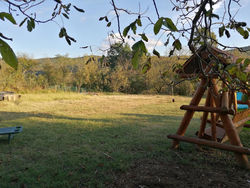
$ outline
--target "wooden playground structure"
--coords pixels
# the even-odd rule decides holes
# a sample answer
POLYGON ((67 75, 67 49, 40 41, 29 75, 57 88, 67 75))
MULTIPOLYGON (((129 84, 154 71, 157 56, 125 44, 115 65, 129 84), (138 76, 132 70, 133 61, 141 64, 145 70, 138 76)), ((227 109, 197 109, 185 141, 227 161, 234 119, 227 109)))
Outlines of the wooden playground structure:
MULTIPOLYGON (((182 110, 186 110, 186 112, 175 135, 168 135, 168 138, 173 139, 173 148, 178 148, 180 140, 181 141, 192 143, 199 145, 203 145, 219 149, 235 152, 235 155, 242 167, 250 168, 247 155, 250 155, 250 148, 243 147, 239 136, 239 132, 246 122, 250 120, 249 100, 243 102, 237 100, 235 91, 219 90, 218 84, 219 78, 213 72, 212 67, 213 59, 215 58, 227 66, 229 58, 231 61, 235 60, 233 56, 216 48, 210 47, 208 48, 201 48, 184 63, 182 70, 178 72, 182 78, 187 78, 198 74, 200 78, 200 83, 189 105, 184 105, 180 107, 182 110), (186 137, 184 135, 193 116, 196 111, 203 112, 199 130, 196 134, 199 137, 186 137), (241 111, 237 111, 237 103, 242 103, 246 104, 248 108, 241 111), (200 101, 206 93, 206 100, 204 106, 199 106, 200 101), (201 67, 202 67, 205 73, 209 73, 208 76, 204 76, 201 72, 201 67), (228 139, 231 144, 224 144, 228 139), (198 63, 202 59, 201 66, 198 63), (211 59, 211 53, 213 57, 211 59)), ((242 91, 248 96, 249 96, 249 91, 242 91)), ((222 85, 222 88, 225 87, 225 81, 222 85)))

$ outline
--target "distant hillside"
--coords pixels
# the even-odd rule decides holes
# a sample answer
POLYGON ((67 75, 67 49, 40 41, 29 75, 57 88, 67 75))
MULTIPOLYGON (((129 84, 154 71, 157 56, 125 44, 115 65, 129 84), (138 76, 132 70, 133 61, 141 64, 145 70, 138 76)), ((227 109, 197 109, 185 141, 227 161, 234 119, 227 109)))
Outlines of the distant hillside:
POLYGON ((241 53, 240 51, 236 49, 232 50, 228 50, 228 52, 229 52, 236 55, 237 56, 241 56, 250 58, 250 46, 244 46, 246 47, 241 47, 242 51, 241 53))

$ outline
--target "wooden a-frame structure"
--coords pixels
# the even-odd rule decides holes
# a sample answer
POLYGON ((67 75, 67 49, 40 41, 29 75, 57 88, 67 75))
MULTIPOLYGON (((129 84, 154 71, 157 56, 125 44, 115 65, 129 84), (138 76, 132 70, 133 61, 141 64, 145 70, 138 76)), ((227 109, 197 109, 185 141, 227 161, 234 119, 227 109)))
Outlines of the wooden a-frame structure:
POLYGON ((200 79, 200 83, 189 105, 184 105, 180 108, 187 111, 186 112, 175 135, 168 135, 168 138, 173 139, 173 148, 178 148, 180 140, 181 141, 193 143, 198 145, 202 145, 235 152, 235 154, 241 166, 249 168, 249 166, 247 154, 250 155, 250 148, 243 147, 237 129, 250 119, 250 109, 239 112, 237 112, 237 102, 234 91, 225 91, 220 92, 218 88, 217 82, 219 78, 215 75, 213 75, 212 68, 214 59, 219 60, 222 64, 227 65, 229 61, 234 63, 235 59, 232 55, 213 47, 201 47, 196 54, 192 55, 184 64, 182 69, 177 72, 184 78, 195 76, 193 75, 199 75, 200 79), (203 115, 201 119, 200 128, 197 134, 198 138, 193 138, 184 136, 190 122, 195 112, 196 111, 202 111, 203 115), (206 91, 207 91, 205 106, 198 106, 206 91), (206 73, 210 76, 203 76, 201 69, 206 73), (231 144, 222 144, 228 139, 231 144), (210 119, 208 119, 209 113, 210 115, 210 119), (210 127, 206 126, 210 123, 210 127))

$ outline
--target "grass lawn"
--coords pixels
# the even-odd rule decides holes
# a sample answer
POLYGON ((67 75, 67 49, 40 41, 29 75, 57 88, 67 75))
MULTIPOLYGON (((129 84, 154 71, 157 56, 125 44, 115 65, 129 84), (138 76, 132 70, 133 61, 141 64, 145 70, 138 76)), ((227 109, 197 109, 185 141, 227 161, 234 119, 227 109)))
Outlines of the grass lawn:
MULTIPOLYGON (((250 187, 250 175, 249 171, 239 168, 233 153, 206 148, 203 152, 197 151, 195 145, 182 143, 179 150, 170 150, 171 142, 166 135, 175 133, 185 111, 179 110, 180 105, 189 103, 190 97, 175 97, 175 103, 171 102, 171 96, 120 95, 92 95, 69 93, 57 93, 55 94, 24 94, 19 102, 6 102, 0 101, 0 127, 15 126, 19 125, 23 126, 23 132, 15 136, 9 145, 6 136, 0 136, 0 188, 9 187, 138 187, 157 187, 155 183, 150 185, 153 176, 158 173, 158 177, 167 182, 158 187, 176 186, 181 181, 192 187, 198 187, 196 183, 216 187, 220 185, 250 187), (149 178, 142 176, 137 176, 145 172, 149 178), (162 179, 169 177, 169 181, 162 179), (154 175, 150 175, 153 171, 154 175)), ((196 113, 186 134, 190 136, 194 135, 199 126, 201 113, 196 113)), ((244 146, 250 147, 250 130, 244 128, 240 135, 244 146)))

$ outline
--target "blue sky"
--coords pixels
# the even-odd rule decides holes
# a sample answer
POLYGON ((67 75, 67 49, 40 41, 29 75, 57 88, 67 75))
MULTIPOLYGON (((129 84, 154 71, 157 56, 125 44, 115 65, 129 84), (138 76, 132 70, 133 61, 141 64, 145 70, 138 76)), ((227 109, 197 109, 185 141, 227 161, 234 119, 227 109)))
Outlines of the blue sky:
MULTIPOLYGON (((8 43, 18 55, 26 54, 33 58, 49 57, 53 57, 57 54, 63 55, 67 54, 71 57, 79 57, 90 53, 89 49, 80 49, 81 46, 92 45, 93 53, 99 55, 103 53, 98 49, 104 49, 108 46, 107 36, 112 30, 117 34, 117 26, 114 13, 110 11, 112 7, 109 0, 73 0, 72 3, 85 10, 84 14, 77 12, 72 9, 69 20, 64 19, 63 23, 61 18, 56 19, 57 23, 53 22, 36 25, 36 29, 31 32, 27 32, 26 25, 20 28, 19 27, 6 22, 0 25, 0 29, 3 34, 14 39, 8 43), (74 37, 77 41, 77 43, 73 43, 71 46, 67 45, 66 41, 57 37, 61 26, 65 26, 69 35, 74 37), (104 16, 109 12, 109 19, 114 19, 110 28, 106 27, 106 23, 98 21, 99 17, 104 16)), ((146 15, 151 17, 153 21, 156 21, 157 19, 153 5, 152 0, 116 0, 117 6, 137 12, 140 6, 141 11, 147 10, 146 15)), ((150 39, 149 43, 147 45, 150 51, 155 45, 157 40, 159 40, 156 46, 157 50, 164 54, 168 49, 162 45, 167 39, 163 37, 159 39, 158 35, 154 36, 152 27, 148 27, 146 31, 150 39)), ((161 16, 169 17, 175 20, 177 17, 177 12, 171 12, 172 6, 168 0, 156 0, 159 10, 161 16)), ((232 36, 229 40, 224 37, 218 39, 226 45, 237 46, 245 46, 250 45, 250 38, 246 40, 242 39, 237 33, 232 33, 232 36)), ((236 17, 245 22, 250 26, 250 0, 241 0, 242 6, 236 17)), ((38 16, 45 19, 52 12, 53 6, 53 0, 47 0, 42 6, 38 7, 36 11, 38 16)), ((127 16, 124 12, 121 16, 122 29, 135 20, 136 16, 127 16)), ((224 7, 223 0, 215 9, 219 13, 223 11, 224 7)), ((0 11, 6 11, 6 3, 0 0, 0 11)), ((237 13, 238 6, 234 5, 233 11, 237 13)), ((18 17, 17 18, 18 23, 20 23, 22 19, 18 17)), ((132 45, 133 41, 129 40, 127 41, 132 45)), ((218 28, 214 27, 216 31, 218 28)))

